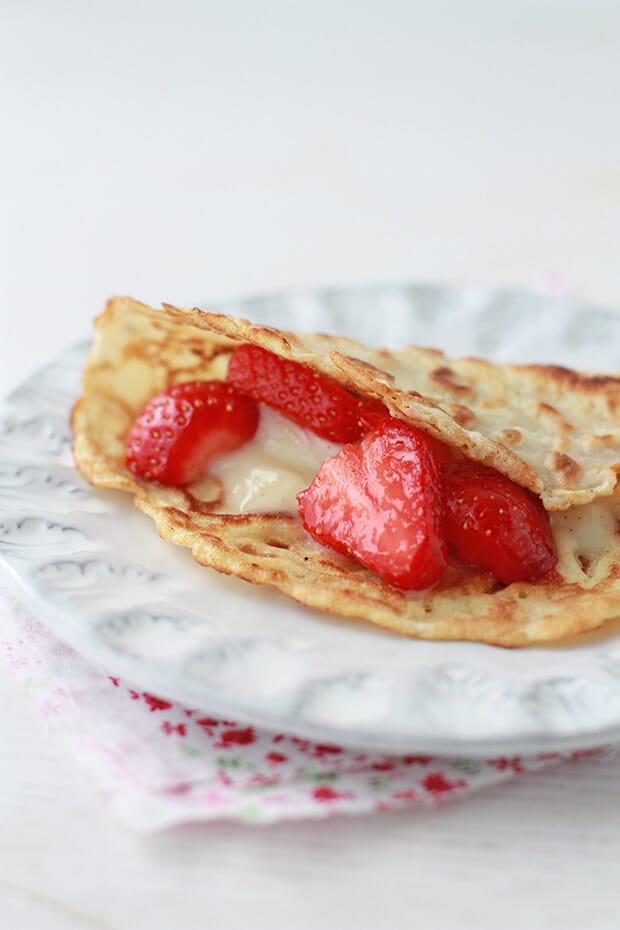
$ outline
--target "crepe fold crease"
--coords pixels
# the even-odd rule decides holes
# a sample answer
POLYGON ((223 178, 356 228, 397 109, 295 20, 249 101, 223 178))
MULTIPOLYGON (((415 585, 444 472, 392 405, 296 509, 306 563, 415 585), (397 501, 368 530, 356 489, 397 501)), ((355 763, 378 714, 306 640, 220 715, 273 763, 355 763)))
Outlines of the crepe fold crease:
POLYGON ((270 584, 304 605, 344 617, 369 621, 401 634, 428 639, 462 639, 511 646, 542 642, 593 630, 620 613, 620 494, 616 486, 620 463, 620 379, 612 376, 584 374, 555 366, 508 366, 475 359, 451 360, 436 350, 407 347, 401 350, 373 349, 346 338, 283 331, 224 315, 168 306, 156 310, 125 297, 111 300, 96 322, 96 337, 86 365, 82 394, 73 411, 74 457, 79 470, 94 485, 130 492, 137 507, 153 519, 162 538, 190 549, 197 562, 257 584, 270 584), (294 515, 222 513, 220 490, 214 481, 212 500, 198 503, 187 491, 138 480, 125 468, 125 439, 133 421, 152 397, 171 385, 195 379, 225 379, 230 354, 239 343, 252 343, 325 373, 359 396, 382 399, 393 415, 422 428, 474 460, 484 462, 540 496, 550 515, 559 558, 558 579, 501 586, 488 574, 452 566, 435 589, 418 595, 395 589, 357 563, 315 544, 294 515))

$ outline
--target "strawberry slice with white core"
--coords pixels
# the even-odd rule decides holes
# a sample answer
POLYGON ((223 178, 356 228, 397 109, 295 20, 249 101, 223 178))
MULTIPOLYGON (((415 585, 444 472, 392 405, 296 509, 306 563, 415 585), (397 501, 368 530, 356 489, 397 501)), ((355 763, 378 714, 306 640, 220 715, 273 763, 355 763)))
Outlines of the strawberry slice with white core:
POLYGON ((447 565, 446 548, 442 533, 442 506, 439 470, 433 442, 424 432, 392 417, 385 417, 362 440, 359 446, 345 445, 339 454, 326 461, 310 486, 298 495, 299 512, 305 528, 320 543, 352 557, 390 583, 405 590, 424 590, 440 581, 447 565))
POLYGON ((259 422, 259 410, 255 401, 239 392, 234 386, 222 381, 192 381, 173 386, 150 401, 132 426, 126 441, 126 466, 137 477, 171 486, 190 483, 201 478, 213 460, 239 447, 254 436, 259 422))

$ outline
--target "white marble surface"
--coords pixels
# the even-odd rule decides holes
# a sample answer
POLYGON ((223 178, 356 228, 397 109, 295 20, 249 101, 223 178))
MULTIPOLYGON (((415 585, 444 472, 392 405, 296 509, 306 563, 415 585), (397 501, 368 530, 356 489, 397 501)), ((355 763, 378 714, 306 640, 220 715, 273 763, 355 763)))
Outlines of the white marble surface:
MULTIPOLYGON (((616 115, 620 78, 620 7, 612 0, 492 0, 280 2, 75 2, 0 3, 0 394, 70 342, 89 335, 91 319, 111 292, 186 302, 291 286, 412 279, 560 286, 620 308, 620 123, 616 115)), ((612 928, 617 926, 620 807, 617 803, 620 762, 581 762, 440 810, 261 830, 222 825, 145 838, 123 832, 57 749, 11 678, 0 678, 0 926, 14 930, 260 928, 612 928)))

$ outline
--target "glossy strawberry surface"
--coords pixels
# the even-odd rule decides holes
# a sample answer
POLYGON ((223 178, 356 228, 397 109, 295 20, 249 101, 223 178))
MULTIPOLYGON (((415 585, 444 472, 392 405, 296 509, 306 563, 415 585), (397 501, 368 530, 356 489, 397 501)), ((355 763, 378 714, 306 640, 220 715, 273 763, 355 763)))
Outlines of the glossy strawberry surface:
POLYGON ((180 384, 170 388, 150 401, 132 426, 126 441, 126 466, 137 477, 171 486, 188 483, 200 479, 214 459, 241 446, 255 434, 259 419, 258 406, 254 400, 240 393, 233 385, 219 381, 194 381, 180 384))
POLYGON ((386 414, 386 408, 379 400, 361 401, 330 378, 318 373, 298 362, 284 359, 260 347, 252 345, 242 345, 232 354, 227 375, 229 382, 251 397, 268 405, 296 423, 313 431, 324 439, 341 443, 356 442, 375 422, 386 414))
POLYGON ((444 481, 444 527, 446 538, 460 561, 467 565, 488 571, 506 585, 516 581, 532 581, 545 575, 555 567, 557 558, 551 534, 548 515, 536 497, 497 472, 470 462, 463 462, 448 473, 444 481))
POLYGON ((304 526, 318 542, 351 556, 390 583, 407 590, 423 590, 435 584, 441 577, 447 565, 445 544, 441 526, 441 488, 439 470, 432 442, 425 433, 392 417, 385 417, 361 440, 360 446, 345 445, 339 454, 326 461, 308 489, 298 495, 299 510, 304 526))

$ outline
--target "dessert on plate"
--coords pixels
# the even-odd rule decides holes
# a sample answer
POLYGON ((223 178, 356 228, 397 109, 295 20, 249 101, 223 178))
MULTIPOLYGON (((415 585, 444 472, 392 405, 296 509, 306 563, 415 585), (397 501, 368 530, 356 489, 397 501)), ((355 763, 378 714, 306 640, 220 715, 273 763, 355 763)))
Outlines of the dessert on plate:
POLYGON ((96 337, 85 368, 83 393, 73 412, 74 454, 78 468, 92 484, 128 492, 166 540, 190 548, 197 562, 257 584, 271 584, 302 604, 345 617, 363 619, 402 634, 428 639, 464 639, 509 646, 539 643, 595 629, 620 612, 619 542, 620 378, 580 373, 556 366, 497 365, 477 359, 449 359, 439 351, 408 346, 400 350, 374 349, 343 337, 288 332, 215 313, 171 307, 153 309, 126 298, 116 298, 98 319, 96 337))

